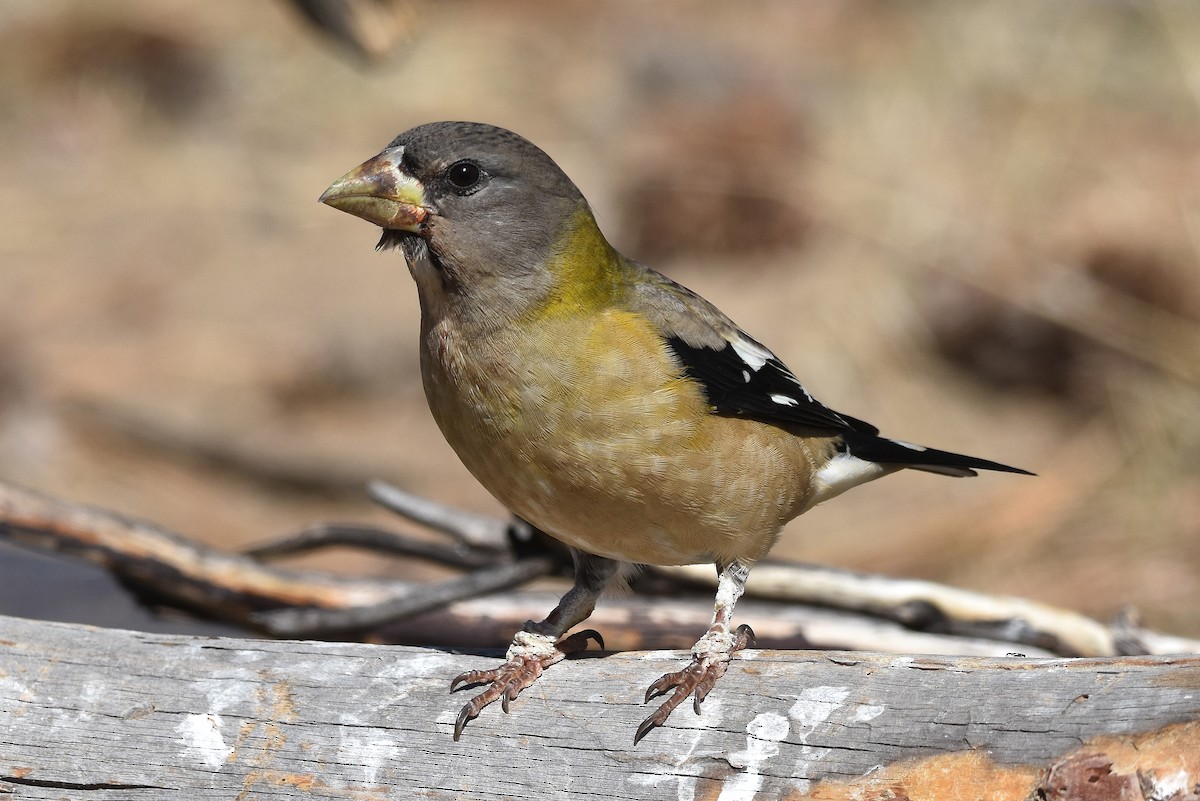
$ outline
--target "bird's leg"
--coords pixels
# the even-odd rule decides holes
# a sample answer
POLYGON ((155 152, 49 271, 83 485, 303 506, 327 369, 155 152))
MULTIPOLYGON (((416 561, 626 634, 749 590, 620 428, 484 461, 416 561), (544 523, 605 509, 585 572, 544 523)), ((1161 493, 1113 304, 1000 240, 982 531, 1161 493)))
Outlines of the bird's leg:
POLYGON ((603 649, 603 641, 599 633, 590 629, 559 639, 567 631, 590 616, 607 582, 619 572, 623 563, 573 550, 576 571, 574 584, 550 614, 541 622, 527 621, 522 631, 517 633, 507 653, 505 663, 494 669, 471 671, 459 675, 451 683, 451 693, 460 686, 487 684, 485 689, 466 704, 459 713, 454 730, 454 740, 458 741, 466 723, 477 716, 483 708, 497 700, 501 700, 504 713, 509 712, 509 702, 536 680, 547 667, 560 661, 569 654, 586 649, 588 639, 595 640, 603 649))
POLYGON ((682 670, 663 675, 647 689, 645 701, 674 689, 673 694, 639 725, 634 738, 634 745, 652 729, 663 724, 675 708, 691 694, 694 698, 694 710, 699 715, 701 702, 726 670, 732 654, 753 644, 754 635, 749 626, 743 625, 731 631, 730 624, 735 604, 743 593, 750 568, 750 564, 739 562, 718 565, 719 576, 712 624, 706 633, 694 645, 692 663, 682 670))

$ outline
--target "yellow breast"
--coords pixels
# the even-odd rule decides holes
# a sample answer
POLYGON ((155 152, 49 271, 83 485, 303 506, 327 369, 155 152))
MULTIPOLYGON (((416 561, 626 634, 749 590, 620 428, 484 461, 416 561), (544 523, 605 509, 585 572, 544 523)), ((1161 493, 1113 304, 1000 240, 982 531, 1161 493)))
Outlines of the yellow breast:
POLYGON ((686 378, 658 333, 642 318, 613 308, 588 315, 551 315, 539 322, 533 335, 500 332, 485 341, 463 342, 450 325, 432 325, 425 335, 422 353, 426 392, 433 414, 450 444, 474 476, 507 508, 572 546, 610 558, 653 564, 680 564, 734 558, 756 559, 769 548, 783 524, 804 509, 811 493, 811 474, 828 456, 828 441, 803 439, 774 426, 711 414, 701 387, 686 378))

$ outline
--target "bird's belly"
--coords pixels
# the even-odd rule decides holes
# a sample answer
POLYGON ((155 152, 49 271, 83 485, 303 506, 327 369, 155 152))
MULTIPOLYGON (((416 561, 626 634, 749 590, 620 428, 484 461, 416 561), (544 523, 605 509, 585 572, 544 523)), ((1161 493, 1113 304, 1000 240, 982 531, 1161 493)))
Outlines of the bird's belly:
MULTIPOLYGON (((787 462, 804 454, 754 447, 754 432, 746 432, 750 440, 709 442, 698 449, 682 442, 676 450, 667 439, 650 456, 641 450, 629 451, 610 442, 578 441, 535 456, 526 469, 508 472, 506 480, 491 482, 489 489, 516 513, 570 545, 609 558, 648 564, 686 564, 735 559, 757 560, 771 547, 781 527, 803 507, 807 489, 798 485, 803 472, 787 462)), ((725 419, 721 422, 747 428, 759 425, 725 419)))
POLYGON ((622 348, 602 347, 591 350, 609 357, 590 360, 588 370, 574 370, 552 354, 521 361, 519 381, 497 382, 492 375, 495 365, 450 360, 443 354, 424 371, 431 409, 449 443, 475 477, 507 508, 571 546, 609 558, 648 564, 683 564, 739 558, 756 560, 772 545, 781 527, 804 508, 810 493, 814 449, 802 439, 769 425, 711 414, 699 388, 683 378, 665 354, 644 351, 631 358, 622 348))

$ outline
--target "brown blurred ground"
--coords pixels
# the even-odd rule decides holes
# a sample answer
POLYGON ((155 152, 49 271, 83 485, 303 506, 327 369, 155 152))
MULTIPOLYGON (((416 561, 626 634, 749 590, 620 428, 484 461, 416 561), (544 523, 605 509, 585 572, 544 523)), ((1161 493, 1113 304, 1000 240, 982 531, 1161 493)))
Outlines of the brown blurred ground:
MULTIPOLYGON (((1027 466, 1039 479, 989 475, 969 482, 906 474, 859 490, 792 523, 776 554, 1044 599, 1105 616, 1133 602, 1154 626, 1200 635, 1200 361, 1190 361, 1200 342, 1200 6, 1187 2, 782 2, 418 3, 409 39, 387 64, 365 69, 325 44, 281 3, 215 4, 184 0, 41 1, 0 6, 0 478, 147 518, 232 548, 325 519, 388 520, 352 494, 253 477, 292 471, 342 484, 371 475, 473 510, 498 511, 445 447, 425 408, 416 370, 416 298, 399 257, 373 254, 374 229, 315 203, 324 186, 413 124, 443 118, 479 119, 515 128, 546 148, 580 184, 614 243, 704 293, 775 350, 822 400, 902 438, 1027 466), (232 469, 184 442, 256 463, 261 470, 232 469)), ((410 566, 345 553, 309 563, 374 573, 411 574, 410 566)))

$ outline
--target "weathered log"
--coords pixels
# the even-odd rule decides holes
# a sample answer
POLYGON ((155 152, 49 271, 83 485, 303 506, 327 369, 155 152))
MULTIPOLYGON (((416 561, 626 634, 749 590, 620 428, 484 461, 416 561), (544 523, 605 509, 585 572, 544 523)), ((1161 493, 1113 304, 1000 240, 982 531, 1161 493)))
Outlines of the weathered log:
POLYGON ((953 658, 838 652, 746 652, 740 655, 696 716, 686 707, 634 748, 631 735, 645 713, 641 689, 683 659, 681 652, 588 654, 553 667, 512 705, 512 715, 490 707, 455 744, 449 732, 464 697, 447 695, 448 679, 459 671, 495 664, 493 658, 406 647, 167 636, 0 618, 0 794, 21 799, 233 799, 302 797, 320 799, 472 799, 588 797, 766 799, 795 798, 844 799, 1192 799, 1200 798, 1200 657, 1132 657, 1105 659, 953 658))

